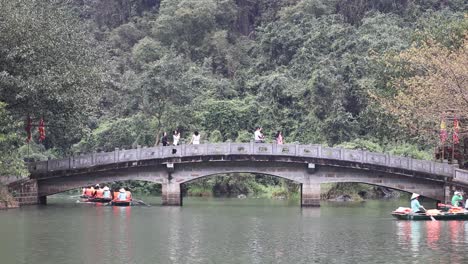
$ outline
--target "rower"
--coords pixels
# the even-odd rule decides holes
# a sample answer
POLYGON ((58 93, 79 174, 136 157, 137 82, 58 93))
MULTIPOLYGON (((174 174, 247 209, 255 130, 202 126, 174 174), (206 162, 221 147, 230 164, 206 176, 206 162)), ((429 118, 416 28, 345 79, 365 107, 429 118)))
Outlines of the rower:
POLYGON ((106 185, 103 189, 103 198, 107 199, 111 199, 112 197, 111 198, 111 193, 109 187, 107 186, 106 185))
POLYGON ((461 192, 457 191, 455 191, 451 201, 452 206, 458 207, 462 207, 462 202, 463 198, 461 192))
POLYGON ((103 198, 103 195, 104 191, 105 190, 101 189, 98 185, 97 188, 95 192, 95 198, 103 198))
POLYGON ((93 196, 94 192, 94 188, 92 186, 88 186, 90 187, 86 188, 85 192, 85 196, 87 196, 89 198, 93 196))
POLYGON ((130 201, 132 200, 132 195, 130 191, 126 191, 126 199, 130 201))
POLYGON ((422 213, 426 212, 426 209, 419 203, 418 198, 421 195, 414 193, 413 193, 411 197, 411 208, 413 213, 422 213))

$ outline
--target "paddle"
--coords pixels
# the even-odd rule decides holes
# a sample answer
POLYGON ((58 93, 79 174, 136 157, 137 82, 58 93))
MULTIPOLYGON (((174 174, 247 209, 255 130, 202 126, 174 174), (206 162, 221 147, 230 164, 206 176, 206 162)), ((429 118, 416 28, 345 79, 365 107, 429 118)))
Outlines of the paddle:
POLYGON ((426 214, 427 215, 430 217, 432 221, 437 221, 432 215, 428 215, 427 213, 427 210, 422 206, 419 207, 423 209, 424 209, 426 214))
POLYGON ((137 202, 138 202, 138 203, 146 206, 150 206, 151 205, 147 204, 141 200, 133 200, 137 202))

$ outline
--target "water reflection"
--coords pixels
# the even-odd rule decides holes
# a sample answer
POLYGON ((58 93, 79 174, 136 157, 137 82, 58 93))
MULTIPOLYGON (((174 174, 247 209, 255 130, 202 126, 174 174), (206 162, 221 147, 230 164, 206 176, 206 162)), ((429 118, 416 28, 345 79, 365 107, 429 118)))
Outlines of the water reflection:
POLYGON ((302 206, 301 211, 302 216, 313 218, 319 218, 321 215, 321 211, 319 207, 303 207, 302 206))
POLYGON ((118 256, 120 261, 127 263, 134 263, 134 254, 133 249, 134 249, 132 233, 131 220, 131 210, 132 210, 130 206, 124 207, 113 206, 112 208, 113 222, 118 225, 111 230, 110 229, 111 239, 111 243, 114 253, 106 257, 110 258, 118 256))
POLYGON ((170 221, 169 224, 169 233, 168 242, 169 258, 171 263, 182 263, 182 260, 180 259, 182 256, 181 252, 182 252, 181 240, 182 238, 180 232, 181 226, 181 213, 182 207, 167 207, 166 209, 168 213, 170 221))
POLYGON ((260 234, 260 231, 261 219, 257 218, 258 217, 253 217, 251 220, 250 224, 249 233, 251 238, 250 239, 248 245, 251 250, 250 251, 250 263, 261 263, 263 255, 262 242, 262 238, 260 234))
POLYGON ((467 225, 464 221, 396 221, 398 241, 402 249, 408 248, 411 252, 413 257, 427 258, 427 254, 423 250, 431 249, 433 255, 438 255, 439 258, 448 260, 451 263, 464 263, 464 258, 465 250, 463 246, 468 243, 467 225))
POLYGON ((439 221, 426 221, 427 237, 427 243, 428 247, 434 250, 439 250, 439 246, 438 242, 440 238, 441 232, 441 222, 439 221))
POLYGON ((324 263, 468 263, 465 252, 468 245, 468 221, 400 221, 390 218, 388 214, 396 205, 382 202, 368 202, 365 207, 328 206, 325 202, 321 208, 300 208, 296 205, 270 204, 257 200, 206 200, 188 203, 183 207, 118 207, 86 205, 49 205, 45 207, 29 207, 14 211, 0 212, 0 255, 3 263, 101 263, 105 264, 138 263, 324 263))

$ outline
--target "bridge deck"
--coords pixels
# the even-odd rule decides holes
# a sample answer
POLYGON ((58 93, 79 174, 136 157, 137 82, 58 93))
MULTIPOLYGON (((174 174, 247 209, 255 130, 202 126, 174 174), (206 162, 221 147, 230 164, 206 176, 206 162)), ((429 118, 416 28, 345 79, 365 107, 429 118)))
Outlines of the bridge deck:
POLYGON ((74 156, 68 158, 30 163, 29 167, 32 177, 53 172, 87 169, 102 166, 123 163, 129 163, 154 160, 159 160, 163 162, 181 162, 188 161, 202 157, 234 157, 238 156, 258 158, 275 158, 279 157, 295 159, 300 158, 303 162, 312 161, 319 164, 352 167, 357 165, 370 168, 375 167, 385 168, 389 171, 401 171, 435 175, 451 178, 455 177, 468 182, 468 175, 459 169, 455 174, 455 167, 449 164, 390 155, 389 154, 339 148, 334 148, 317 145, 308 145, 288 144, 282 145, 263 143, 220 143, 215 144, 187 145, 130 149, 117 149, 112 152, 103 152, 74 156))

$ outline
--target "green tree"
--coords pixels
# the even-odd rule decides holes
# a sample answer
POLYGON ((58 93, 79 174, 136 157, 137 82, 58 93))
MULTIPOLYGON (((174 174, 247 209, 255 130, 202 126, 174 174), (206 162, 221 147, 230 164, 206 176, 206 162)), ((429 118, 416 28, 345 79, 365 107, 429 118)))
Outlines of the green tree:
POLYGON ((67 7, 56 2, 32 1, 12 1, 0 0, 0 16, 3 20, 0 24, 0 87, 0 100, 7 103, 7 108, 16 118, 25 120, 27 116, 32 116, 37 123, 39 118, 44 117, 47 127, 47 138, 46 143, 50 146, 55 145, 66 148, 74 141, 80 138, 81 132, 88 117, 98 106, 100 90, 103 86, 104 77, 101 58, 96 44, 84 25, 69 11, 67 7))
POLYGON ((22 145, 22 140, 17 133, 15 133, 17 129, 21 126, 21 122, 15 121, 6 109, 6 104, 0 101, 0 176, 24 176, 28 175, 28 173, 24 163, 18 151, 18 146, 22 145))

